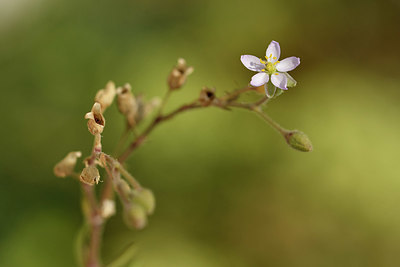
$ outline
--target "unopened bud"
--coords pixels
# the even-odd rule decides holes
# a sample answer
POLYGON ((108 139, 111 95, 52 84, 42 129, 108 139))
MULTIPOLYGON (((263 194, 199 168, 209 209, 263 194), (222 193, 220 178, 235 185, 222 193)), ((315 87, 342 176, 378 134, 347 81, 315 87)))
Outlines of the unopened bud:
POLYGON ((170 90, 174 90, 178 89, 183 86, 186 81, 187 76, 189 76, 194 70, 194 68, 192 67, 187 66, 186 62, 183 58, 179 58, 178 61, 177 65, 173 68, 169 76, 167 81, 170 90))
POLYGON ((297 150, 305 152, 309 152, 313 150, 312 144, 310 140, 306 134, 302 132, 297 130, 293 130, 285 134, 285 138, 288 144, 293 148, 297 150))
POLYGON ((100 103, 102 111, 105 112, 106 108, 108 108, 112 103, 116 94, 116 90, 114 82, 110 81, 106 84, 105 88, 98 91, 95 97, 95 102, 96 102, 100 103))
POLYGON ((136 204, 131 204, 131 205, 124 207, 123 216, 125 222, 129 227, 138 229, 142 229, 146 226, 147 222, 147 217, 145 209, 140 205, 136 204))
POLYGON ((133 127, 136 125, 136 116, 138 108, 138 106, 135 98, 131 91, 131 87, 128 83, 123 87, 118 88, 116 92, 118 96, 117 100, 118 104, 118 108, 121 114, 125 116, 128 126, 133 127))
POLYGON ((114 179, 114 186, 115 184, 117 194, 119 195, 122 200, 126 201, 130 201, 131 193, 132 191, 128 183, 124 180, 119 178, 120 179, 114 179))
POLYGON ((110 199, 106 199, 102 202, 101 209, 101 216, 104 218, 108 218, 112 216, 116 213, 115 201, 110 199))
POLYGON ((73 173, 78 157, 79 159, 82 155, 83 154, 79 151, 75 151, 77 152, 71 152, 66 155, 66 157, 56 164, 53 170, 55 175, 58 177, 65 177, 70 175, 73 173))
POLYGON ((105 124, 105 119, 102 113, 101 107, 100 103, 96 102, 95 102, 92 108, 91 112, 90 112, 85 115, 85 119, 88 119, 88 124, 87 122, 89 132, 94 135, 101 134, 103 131, 105 124))
POLYGON ((155 208, 155 199, 154 195, 151 190, 143 188, 144 189, 138 190, 133 191, 134 201, 143 206, 147 214, 149 215, 153 213, 155 208))
POLYGON ((98 170, 95 165, 90 165, 86 167, 85 167, 81 173, 80 176, 80 180, 84 183, 90 185, 98 184, 100 180, 100 175, 98 170))
POLYGON ((201 90, 199 98, 200 103, 204 106, 206 106, 210 105, 215 98, 215 88, 209 88, 205 87, 201 90))

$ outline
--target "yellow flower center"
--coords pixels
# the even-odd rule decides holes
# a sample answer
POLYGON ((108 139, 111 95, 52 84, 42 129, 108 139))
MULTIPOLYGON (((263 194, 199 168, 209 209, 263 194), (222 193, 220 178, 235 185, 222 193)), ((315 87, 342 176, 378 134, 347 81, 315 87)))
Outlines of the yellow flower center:
POLYGON ((276 60, 276 57, 272 57, 272 53, 269 57, 265 56, 266 60, 267 61, 260 59, 260 63, 264 64, 265 65, 265 69, 260 70, 267 73, 270 75, 274 74, 276 71, 276 65, 281 61, 277 61, 273 63, 268 61, 269 60, 273 59, 276 60))

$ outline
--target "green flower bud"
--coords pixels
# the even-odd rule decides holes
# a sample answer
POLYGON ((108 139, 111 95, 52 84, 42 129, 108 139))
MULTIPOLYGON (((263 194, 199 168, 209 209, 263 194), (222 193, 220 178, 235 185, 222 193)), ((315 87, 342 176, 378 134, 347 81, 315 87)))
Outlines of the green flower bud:
POLYGON ((146 226, 147 222, 147 217, 145 209, 141 205, 135 204, 132 203, 131 205, 127 206, 124 208, 123 217, 126 224, 129 227, 137 229, 142 229, 146 226))
POLYGON ((151 190, 147 189, 144 189, 140 190, 136 190, 133 192, 134 200, 137 203, 143 206, 147 214, 149 215, 153 213, 155 208, 155 199, 154 195, 151 190))
POLYGON ((302 132, 297 130, 293 130, 285 134, 285 138, 288 144, 293 148, 297 150, 305 152, 309 152, 313 150, 312 144, 310 140, 306 134, 302 132))

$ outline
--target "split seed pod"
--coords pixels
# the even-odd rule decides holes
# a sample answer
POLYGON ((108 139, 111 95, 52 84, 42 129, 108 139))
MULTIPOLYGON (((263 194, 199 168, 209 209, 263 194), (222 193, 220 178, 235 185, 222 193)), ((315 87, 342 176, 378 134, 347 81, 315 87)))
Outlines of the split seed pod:
POLYGON ((106 84, 105 88, 98 91, 95 97, 95 102, 96 102, 100 103, 102 111, 105 112, 106 108, 108 108, 112 103, 116 94, 116 90, 114 82, 110 81, 106 84))
POLYGON ((85 115, 85 119, 88 119, 88 124, 87 122, 89 132, 94 135, 101 134, 103 131, 105 124, 105 119, 103 115, 102 116, 102 111, 100 103, 96 102, 95 102, 92 108, 91 112, 90 112, 85 115))
POLYGON ((215 98, 215 88, 209 88, 205 87, 200 91, 199 102, 203 105, 201 106, 206 106, 210 105, 215 98))
POLYGON ((167 82, 170 90, 174 90, 178 89, 182 87, 186 81, 187 76, 194 72, 194 68, 190 66, 191 67, 187 66, 185 59, 179 57, 177 65, 173 68, 170 74, 169 74, 167 82))
POLYGON ((90 185, 98 184, 100 180, 100 175, 98 170, 95 165, 90 165, 86 167, 85 167, 81 173, 80 178, 81 182, 90 185))
POLYGON ((117 89, 117 93, 118 97, 117 100, 118 104, 118 108, 121 114, 125 116, 127 123, 130 128, 134 127, 136 124, 136 115, 138 110, 138 106, 135 98, 131 91, 132 90, 130 85, 126 84, 121 89, 121 87, 117 89))
POLYGON ((53 170, 55 175, 58 177, 65 177, 70 175, 73 173, 78 157, 79 159, 82 155, 83 154, 79 151, 74 151, 76 152, 71 152, 66 155, 66 157, 56 164, 53 170))

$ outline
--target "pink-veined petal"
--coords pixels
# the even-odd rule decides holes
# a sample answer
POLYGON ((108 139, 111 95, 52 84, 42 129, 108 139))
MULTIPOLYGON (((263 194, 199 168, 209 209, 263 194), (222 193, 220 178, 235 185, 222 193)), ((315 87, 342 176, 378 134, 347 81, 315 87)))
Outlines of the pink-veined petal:
POLYGON ((282 60, 276 65, 276 69, 281 72, 285 72, 290 71, 296 68, 300 63, 300 58, 296 57, 290 57, 282 60))
POLYGON ((271 82, 277 87, 283 90, 287 90, 287 78, 285 74, 277 72, 271 75, 271 82))
POLYGON ((263 85, 269 81, 269 75, 267 73, 261 72, 257 74, 256 74, 253 76, 252 77, 250 84, 255 87, 258 87, 263 85))
POLYGON ((242 55, 240 59, 241 59, 241 61, 246 68, 252 71, 256 71, 259 72, 266 67, 265 66, 265 65, 261 63, 259 58, 251 55, 242 55))
POLYGON ((272 41, 269 45, 266 51, 266 57, 268 58, 268 62, 272 62, 273 63, 279 60, 280 55, 281 51, 280 50, 280 46, 278 42, 274 41, 272 41))

